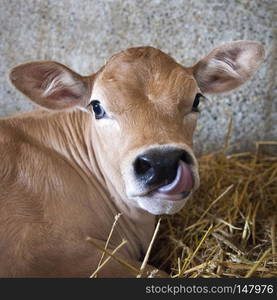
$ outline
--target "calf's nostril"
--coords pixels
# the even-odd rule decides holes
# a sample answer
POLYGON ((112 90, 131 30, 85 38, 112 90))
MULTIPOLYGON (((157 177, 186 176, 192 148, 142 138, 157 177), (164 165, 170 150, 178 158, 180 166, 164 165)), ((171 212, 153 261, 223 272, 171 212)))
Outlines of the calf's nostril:
POLYGON ((150 163, 149 159, 143 156, 141 156, 137 158, 134 165, 135 173, 138 175, 143 175, 149 171, 152 167, 151 163, 150 163))
POLYGON ((180 160, 181 160, 186 163, 190 165, 193 164, 193 160, 192 158, 187 152, 183 151, 182 151, 180 155, 179 161, 180 160))

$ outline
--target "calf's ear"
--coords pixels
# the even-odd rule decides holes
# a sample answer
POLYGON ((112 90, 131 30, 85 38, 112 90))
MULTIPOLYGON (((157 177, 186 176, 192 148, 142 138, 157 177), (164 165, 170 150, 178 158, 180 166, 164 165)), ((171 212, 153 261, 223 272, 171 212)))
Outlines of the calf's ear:
POLYGON ((260 43, 253 41, 237 41, 235 42, 227 43, 213 50, 205 57, 192 67, 192 71, 200 89, 204 93, 217 93, 226 92, 238 87, 249 79, 256 71, 264 58, 264 48, 260 43))
POLYGON ((11 83, 20 91, 28 97, 34 102, 41 106, 48 108, 48 109, 59 110, 65 109, 84 104, 88 97, 89 93, 89 83, 86 77, 83 77, 61 64, 53 61, 45 61, 41 62, 32 62, 19 65, 11 70, 9 76, 11 83))

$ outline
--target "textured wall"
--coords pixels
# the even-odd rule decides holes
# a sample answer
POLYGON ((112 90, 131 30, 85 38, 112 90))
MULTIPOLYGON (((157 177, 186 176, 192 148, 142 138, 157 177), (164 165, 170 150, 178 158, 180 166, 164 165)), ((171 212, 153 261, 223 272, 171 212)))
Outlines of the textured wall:
POLYGON ((196 147, 201 151, 220 149, 227 128, 228 120, 233 116, 233 130, 231 142, 240 144, 239 149, 249 148, 251 142, 257 140, 276 139, 276 101, 274 107, 274 95, 276 99, 276 46, 274 46, 274 37, 273 0, 238 0, 234 1, 206 0, 173 0, 169 1, 149 0, 113 0, 108 1, 86 0, 0 0, 0 115, 8 115, 32 108, 31 104, 8 84, 6 78, 7 71, 14 65, 31 60, 56 60, 69 66, 82 74, 89 74, 97 70, 109 56, 130 46, 151 45, 166 52, 185 65, 193 64, 214 47, 224 42, 241 39, 258 40, 266 46, 266 60, 254 78, 240 89, 228 94, 217 96, 209 96, 210 101, 203 107, 196 136, 196 147))

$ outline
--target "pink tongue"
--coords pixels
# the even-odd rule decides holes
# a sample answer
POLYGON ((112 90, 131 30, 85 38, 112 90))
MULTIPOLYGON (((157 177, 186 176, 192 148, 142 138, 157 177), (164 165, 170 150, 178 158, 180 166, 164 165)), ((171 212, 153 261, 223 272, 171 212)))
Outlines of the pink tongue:
POLYGON ((193 186, 193 179, 192 174, 187 164, 180 160, 179 165, 177 170, 177 174, 174 180, 170 184, 163 186, 157 190, 159 192, 170 195, 175 194, 177 194, 191 190, 193 186))

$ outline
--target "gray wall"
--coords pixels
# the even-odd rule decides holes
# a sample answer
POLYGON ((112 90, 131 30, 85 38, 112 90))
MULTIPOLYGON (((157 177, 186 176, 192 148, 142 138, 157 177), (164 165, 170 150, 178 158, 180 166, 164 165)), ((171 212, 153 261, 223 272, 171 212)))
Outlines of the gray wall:
POLYGON ((82 74, 89 74, 97 70, 109 56, 130 46, 151 45, 166 52, 185 65, 193 64, 214 47, 224 42, 243 39, 262 41, 266 48, 266 60, 253 79, 241 88, 229 94, 217 96, 209 96, 210 101, 203 107, 196 135, 196 147, 200 152, 219 149, 222 145, 229 118, 233 116, 233 130, 231 143, 239 143, 238 149, 248 149, 254 140, 276 140, 276 100, 274 105, 274 95, 276 99, 276 46, 274 46, 274 31, 273 6, 274 0, 241 0, 231 1, 209 0, 205 1, 197 0, 151 0, 111 0, 107 1, 93 0, 0 0, 0 115, 10 115, 14 113, 31 109, 32 105, 25 98, 10 87, 6 79, 7 72, 12 66, 29 60, 56 60, 69 66, 82 74))

